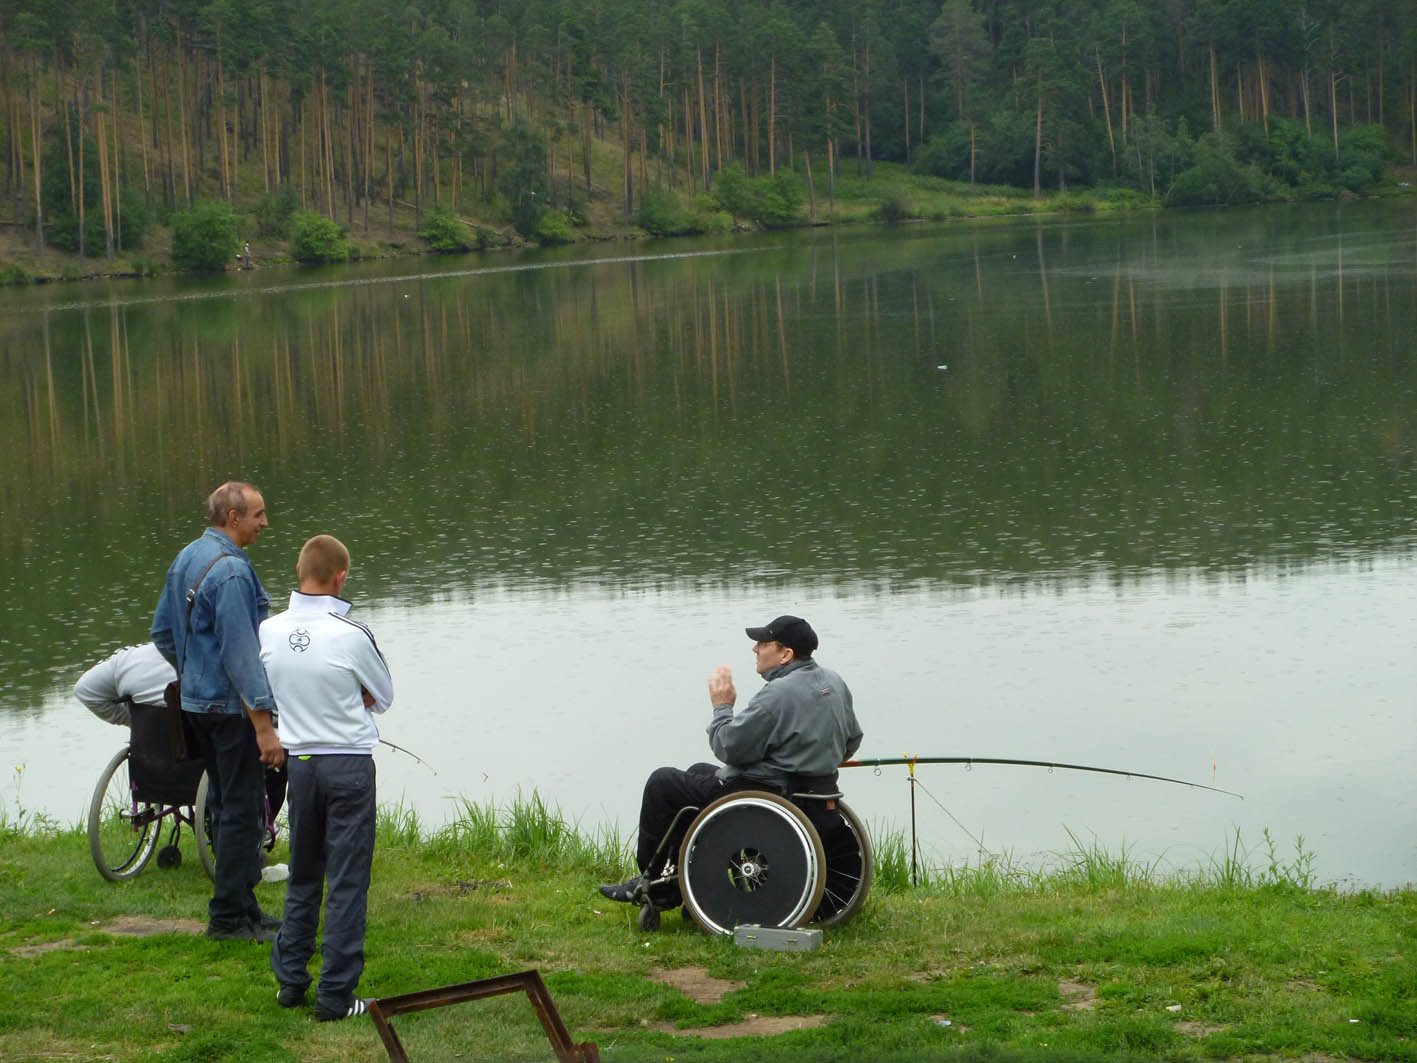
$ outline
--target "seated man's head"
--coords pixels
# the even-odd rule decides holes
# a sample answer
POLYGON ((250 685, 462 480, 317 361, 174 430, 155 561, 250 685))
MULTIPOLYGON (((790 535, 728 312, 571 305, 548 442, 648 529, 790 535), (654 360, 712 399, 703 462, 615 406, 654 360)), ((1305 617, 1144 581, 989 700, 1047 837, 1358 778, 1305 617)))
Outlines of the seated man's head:
POLYGON ((757 671, 760 675, 795 660, 808 660, 818 646, 818 637, 806 620, 790 615, 784 615, 776 618, 763 627, 750 627, 746 629, 747 636, 753 640, 757 671))

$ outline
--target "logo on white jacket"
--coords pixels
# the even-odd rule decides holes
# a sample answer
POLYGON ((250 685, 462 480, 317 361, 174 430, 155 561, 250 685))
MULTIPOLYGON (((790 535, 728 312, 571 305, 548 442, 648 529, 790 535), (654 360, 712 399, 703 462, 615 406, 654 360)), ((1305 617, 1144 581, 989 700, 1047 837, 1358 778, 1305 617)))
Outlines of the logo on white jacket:
POLYGON ((289 636, 288 640, 290 647, 294 652, 301 653, 305 652, 309 647, 311 643, 311 638, 308 632, 304 629, 296 629, 289 636))

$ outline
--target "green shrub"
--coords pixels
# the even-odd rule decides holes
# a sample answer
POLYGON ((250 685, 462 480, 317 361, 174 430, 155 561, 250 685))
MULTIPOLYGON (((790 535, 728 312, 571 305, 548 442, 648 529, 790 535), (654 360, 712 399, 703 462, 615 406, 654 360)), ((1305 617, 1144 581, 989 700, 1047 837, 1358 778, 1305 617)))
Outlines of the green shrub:
MULTIPOLYGON (((115 218, 115 250, 122 252, 138 248, 153 225, 152 215, 143 202, 141 195, 130 189, 126 189, 120 194, 119 211, 115 218)), ((46 225, 46 239, 49 245, 70 252, 79 251, 79 228, 77 214, 67 207, 52 214, 46 225)), ((104 254, 106 240, 102 207, 96 202, 86 205, 83 230, 84 253, 88 256, 104 254)))
POLYGON ((295 261, 308 264, 343 262, 349 258, 349 249, 343 228, 337 223, 321 214, 305 211, 296 211, 291 218, 290 254, 295 261))
POLYGON ((0 267, 0 286, 11 286, 26 285, 32 282, 32 275, 18 264, 6 264, 0 267))
POLYGON ((190 210, 174 213, 170 220, 172 236, 172 258, 179 267, 190 270, 221 270, 233 262, 242 244, 239 232, 239 222, 230 204, 222 201, 203 201, 194 205, 190 210))
POLYGON ((418 233, 419 237, 426 241, 432 250, 439 253, 453 253, 471 251, 477 244, 477 240, 467 224, 445 207, 439 206, 424 214, 418 233))
POLYGON ((475 233, 477 249, 484 250, 505 247, 509 242, 508 238, 503 234, 495 229, 484 226, 477 226, 475 233))
POLYGON ((676 194, 661 186, 653 186, 646 189, 642 195, 638 219, 639 226, 656 236, 680 235, 691 231, 691 213, 681 206, 676 194))
POLYGON ((287 237, 290 220, 299 205, 298 197, 294 189, 288 186, 283 186, 274 192, 265 194, 250 208, 249 213, 255 223, 257 235, 264 238, 283 238, 287 237))
POLYGON ((805 186, 795 172, 788 170, 779 171, 776 175, 748 178, 740 164, 732 164, 724 169, 717 177, 712 197, 717 207, 735 217, 746 217, 767 228, 779 228, 794 224, 800 220, 801 209, 805 202, 805 186))
POLYGON ((898 191, 891 191, 886 197, 872 212, 873 219, 886 222, 899 222, 915 216, 913 209, 902 193, 898 191))
POLYGON ((572 242, 576 239, 568 217, 559 209, 548 209, 542 213, 535 230, 535 240, 544 245, 558 245, 572 242))
POLYGON ((741 163, 731 163, 718 174, 714 182, 712 197, 717 207, 733 216, 749 218, 754 216, 755 204, 750 182, 741 163))
POLYGON ((801 210, 805 202, 805 185, 794 171, 783 170, 772 176, 755 178, 754 183, 758 185, 755 220, 767 228, 780 228, 800 222, 801 210))

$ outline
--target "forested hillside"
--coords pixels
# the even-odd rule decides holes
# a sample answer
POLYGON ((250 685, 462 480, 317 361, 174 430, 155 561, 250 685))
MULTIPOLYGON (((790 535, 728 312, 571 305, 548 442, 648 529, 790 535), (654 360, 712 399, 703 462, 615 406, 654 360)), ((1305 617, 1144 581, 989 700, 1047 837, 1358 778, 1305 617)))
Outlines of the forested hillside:
MULTIPOLYGON (((1331 195, 1372 186, 1388 162, 1417 159, 1417 3, 1405 0, 800 0, 412 0, 404 5, 348 0, 1 0, 0 37, 4 159, 0 219, 32 243, 110 256, 135 246, 149 226, 204 199, 233 207, 246 235, 285 233, 295 213, 310 212, 355 231, 394 226, 395 210, 411 211, 419 228, 469 217, 516 226, 527 236, 581 221, 590 198, 632 220, 657 194, 681 203, 791 171, 778 186, 790 218, 795 180, 871 179, 874 162, 892 161, 938 177, 1043 191, 1087 186, 1126 188, 1173 203, 1331 195)), ((702 210, 742 212, 742 194, 698 200, 702 210)))

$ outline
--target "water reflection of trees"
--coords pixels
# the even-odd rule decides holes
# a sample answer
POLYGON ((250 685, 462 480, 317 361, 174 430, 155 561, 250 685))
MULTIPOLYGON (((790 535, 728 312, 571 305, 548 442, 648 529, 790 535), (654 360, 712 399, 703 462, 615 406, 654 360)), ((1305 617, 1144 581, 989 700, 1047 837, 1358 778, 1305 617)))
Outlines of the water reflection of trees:
MULTIPOLYGON (((1405 507, 1413 492, 1414 307, 1412 262, 1362 264, 1334 255, 1317 264, 1281 247, 1259 257, 1143 223, 1119 226, 1011 228, 885 240, 821 239, 740 256, 391 281, 287 293, 59 311, 9 319, 0 408, 11 458, 1 489, 0 553, 56 564, 55 542, 87 566, 115 552, 103 529, 129 522, 144 530, 122 550, 119 595, 143 602, 213 481, 231 474, 259 479, 292 545, 312 530, 340 530, 367 562, 364 587, 402 595, 452 579, 754 580, 793 566, 798 579, 989 582, 1174 568, 1219 569, 1412 546, 1405 507)), ((18 584, 20 598, 39 595, 45 579, 31 575, 18 584)))

